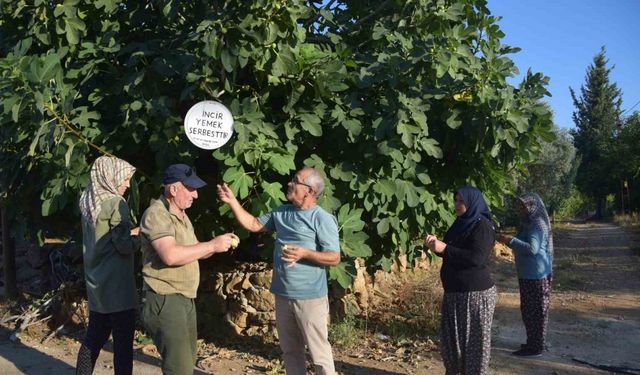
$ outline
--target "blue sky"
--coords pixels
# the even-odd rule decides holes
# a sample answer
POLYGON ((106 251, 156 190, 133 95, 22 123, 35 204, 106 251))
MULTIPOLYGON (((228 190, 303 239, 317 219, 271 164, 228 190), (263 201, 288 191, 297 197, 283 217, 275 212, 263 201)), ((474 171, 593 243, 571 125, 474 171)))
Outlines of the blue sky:
MULTIPOLYGON (((521 81, 521 77, 530 67, 533 72, 541 72, 551 78, 548 89, 552 95, 548 100, 554 112, 555 123, 562 128, 574 128, 572 117, 574 108, 569 90, 571 86, 579 95, 579 89, 585 81, 586 71, 601 47, 605 45, 609 66, 616 65, 610 75, 610 80, 616 83, 622 92, 623 102, 622 109, 627 110, 640 100, 640 0, 536 0, 532 1, 516 0, 489 0, 489 8, 493 15, 504 17, 498 24, 506 35, 502 43, 515 47, 520 47, 523 51, 509 56, 520 70, 521 76, 509 81, 515 85, 521 81)), ((626 113, 625 117, 634 111, 640 111, 640 103, 634 109, 626 113)))

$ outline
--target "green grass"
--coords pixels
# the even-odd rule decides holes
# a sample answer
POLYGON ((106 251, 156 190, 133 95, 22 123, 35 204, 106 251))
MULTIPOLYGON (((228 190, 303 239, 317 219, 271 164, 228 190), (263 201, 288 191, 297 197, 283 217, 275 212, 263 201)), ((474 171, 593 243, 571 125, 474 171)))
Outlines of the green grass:
POLYGON ((343 320, 333 323, 329 326, 329 337, 331 342, 344 349, 351 349, 362 343, 363 339, 366 335, 366 322, 363 318, 355 316, 351 311, 347 311, 346 315, 343 320))

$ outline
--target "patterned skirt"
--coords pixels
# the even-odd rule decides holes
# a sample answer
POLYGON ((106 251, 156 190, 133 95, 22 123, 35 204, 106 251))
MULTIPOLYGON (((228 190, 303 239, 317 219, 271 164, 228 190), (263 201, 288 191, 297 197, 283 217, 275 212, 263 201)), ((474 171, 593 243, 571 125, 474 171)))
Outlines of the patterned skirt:
POLYGON ((542 279, 537 280, 531 279, 519 279, 520 297, 520 307, 523 321, 527 336, 527 341, 526 346, 531 350, 540 352, 546 349, 546 336, 548 324, 548 316, 551 290, 553 277, 550 275, 542 279))
POLYGON ((491 351, 491 328, 497 297, 496 286, 483 291, 478 291, 454 293, 445 293, 443 298, 441 324, 441 352, 447 375, 476 375, 487 374, 491 351))

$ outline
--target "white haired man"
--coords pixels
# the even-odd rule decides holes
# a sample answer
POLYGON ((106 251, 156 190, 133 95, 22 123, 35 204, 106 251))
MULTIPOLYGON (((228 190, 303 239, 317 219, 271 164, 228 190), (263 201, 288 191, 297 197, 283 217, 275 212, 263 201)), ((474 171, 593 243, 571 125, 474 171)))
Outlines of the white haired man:
POLYGON ((287 375, 306 375, 305 352, 305 343, 308 348, 317 374, 326 375, 335 375, 335 370, 331 346, 328 340, 327 320, 329 311, 326 274, 325 267, 336 265, 340 262, 340 248, 337 222, 336 218, 317 205, 317 200, 324 188, 324 179, 314 168, 303 168, 295 174, 288 184, 287 199, 291 202, 257 218, 244 209, 226 184, 218 185, 218 194, 220 199, 229 205, 240 225, 251 232, 276 231, 273 261, 273 276, 270 290, 276 297, 276 324, 287 375))

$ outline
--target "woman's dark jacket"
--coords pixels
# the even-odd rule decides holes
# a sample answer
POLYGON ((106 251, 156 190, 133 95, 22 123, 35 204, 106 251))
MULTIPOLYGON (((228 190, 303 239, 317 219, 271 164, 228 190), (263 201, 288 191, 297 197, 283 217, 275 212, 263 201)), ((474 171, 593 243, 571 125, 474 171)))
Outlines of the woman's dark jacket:
POLYGON ((487 290, 495 285, 491 278, 489 273, 488 264, 495 241, 495 230, 492 223, 485 219, 479 219, 471 231, 467 234, 453 240, 448 243, 442 256, 443 262, 440 274, 444 290, 447 293, 479 291, 487 290))

